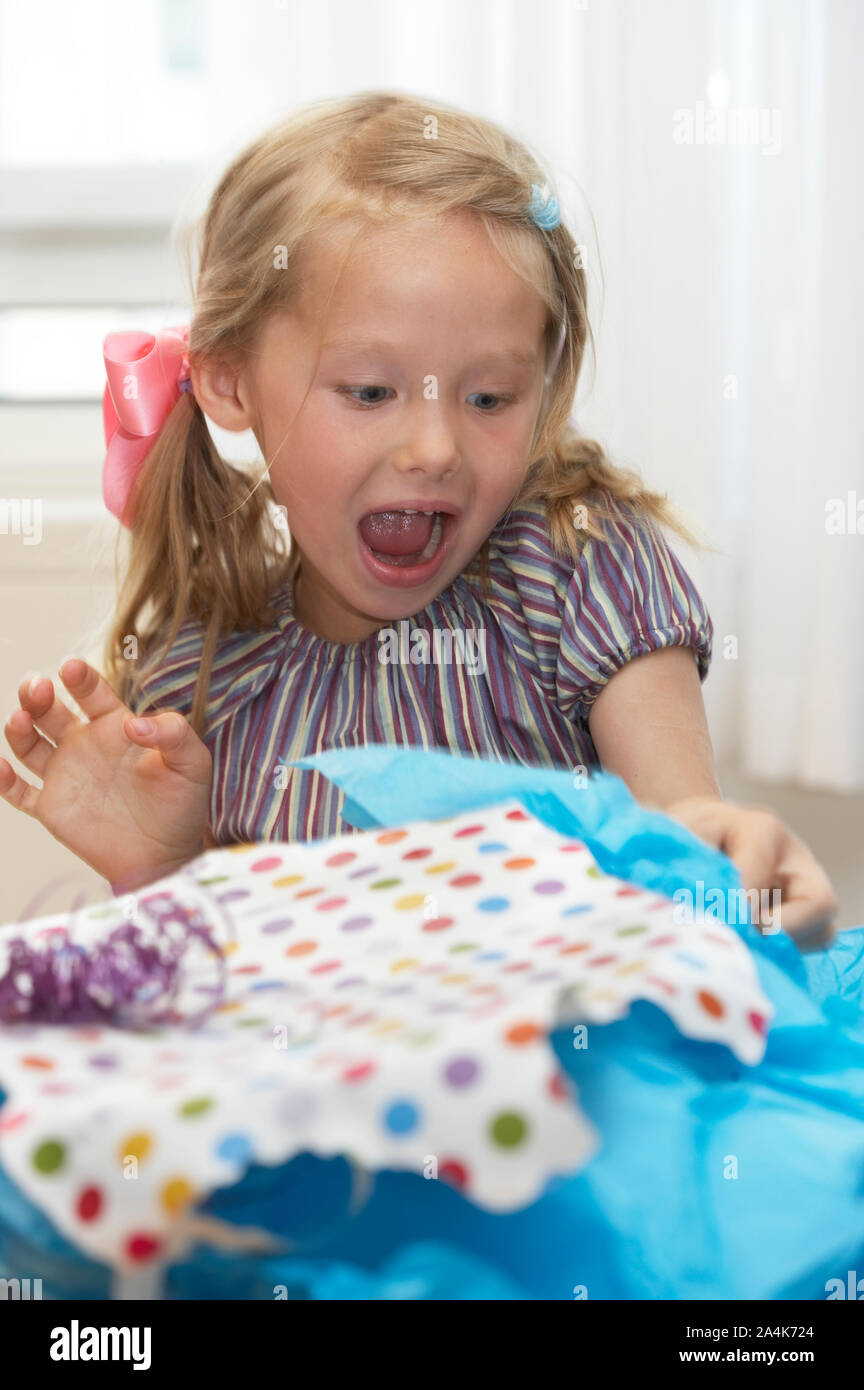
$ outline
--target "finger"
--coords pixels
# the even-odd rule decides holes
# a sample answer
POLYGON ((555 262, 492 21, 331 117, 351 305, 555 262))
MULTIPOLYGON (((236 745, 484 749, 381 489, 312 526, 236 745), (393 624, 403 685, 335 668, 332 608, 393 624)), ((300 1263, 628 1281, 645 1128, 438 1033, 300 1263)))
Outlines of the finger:
MULTIPOLYGON (((770 813, 749 809, 742 812, 731 824, 725 833, 722 848, 738 867, 745 890, 755 890, 757 895, 763 890, 771 890, 777 883, 777 868, 786 847, 789 833, 784 825, 770 813)), ((755 926, 760 920, 758 895, 750 917, 755 926)))
MULTIPOLYGON (((179 711, 166 711, 141 718, 131 716, 124 721, 124 729, 131 741, 142 747, 157 749, 165 765, 192 781, 209 785, 212 765, 209 753, 184 716, 179 711)), ((142 763, 139 769, 142 775, 147 775, 148 767, 142 763)), ((152 764, 154 773, 158 772, 159 768, 152 764)))
POLYGON ((36 816, 36 806, 39 794, 39 789, 33 787, 17 775, 11 765, 4 759, 0 757, 0 797, 15 808, 31 816, 36 816))
POLYGON ((833 940, 836 933, 834 922, 838 908, 837 900, 827 874, 806 846, 790 834, 788 848, 778 868, 778 878, 781 888, 781 905, 778 925, 795 939, 797 945, 803 950, 817 949, 833 940))
POLYGON ((59 672, 60 678, 72 697, 84 712, 88 719, 95 719, 118 710, 126 708, 106 680, 96 670, 81 659, 73 658, 63 663, 59 672))
POLYGON ((45 739, 34 726, 31 715, 25 710, 20 709, 13 712, 4 727, 4 734, 12 751, 20 762, 38 777, 43 778, 50 758, 56 751, 54 744, 45 739))
POLYGON ((18 690, 19 701, 21 708, 28 712, 41 732, 56 745, 68 728, 81 722, 56 695, 52 681, 37 674, 21 683, 18 690))

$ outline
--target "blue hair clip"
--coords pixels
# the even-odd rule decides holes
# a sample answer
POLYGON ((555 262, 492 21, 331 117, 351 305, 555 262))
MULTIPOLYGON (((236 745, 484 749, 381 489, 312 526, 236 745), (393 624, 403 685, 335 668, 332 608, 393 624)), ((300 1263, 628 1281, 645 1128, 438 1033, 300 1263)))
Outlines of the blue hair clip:
POLYGON ((532 184, 532 196, 527 208, 528 213, 536 225, 545 230, 550 230, 557 226, 561 220, 559 205, 557 198, 552 194, 545 196, 543 190, 536 184, 532 184))

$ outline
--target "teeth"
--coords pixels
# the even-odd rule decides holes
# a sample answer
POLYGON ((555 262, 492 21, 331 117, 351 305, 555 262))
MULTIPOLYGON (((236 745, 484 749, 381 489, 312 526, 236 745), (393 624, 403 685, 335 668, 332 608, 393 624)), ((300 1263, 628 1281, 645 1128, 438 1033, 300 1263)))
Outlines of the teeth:
POLYGON ((431 532, 429 541, 420 556, 421 561, 428 559, 436 552, 441 540, 442 534, 442 524, 440 514, 436 514, 436 519, 431 532))

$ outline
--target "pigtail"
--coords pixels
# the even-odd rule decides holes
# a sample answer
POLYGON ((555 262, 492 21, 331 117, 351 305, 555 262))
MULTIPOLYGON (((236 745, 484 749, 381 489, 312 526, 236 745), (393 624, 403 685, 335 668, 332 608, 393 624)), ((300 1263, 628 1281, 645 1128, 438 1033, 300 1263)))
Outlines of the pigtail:
POLYGON ((190 391, 177 400, 135 482, 132 498, 134 516, 123 596, 106 645, 104 664, 106 676, 121 700, 129 704, 138 687, 140 669, 165 657, 184 622, 200 622, 205 637, 192 710, 188 716, 195 731, 202 736, 212 662, 219 638, 239 629, 264 630, 274 620, 269 598, 287 566, 271 510, 273 491, 266 475, 256 486, 245 473, 224 461, 215 446, 204 415, 190 391))

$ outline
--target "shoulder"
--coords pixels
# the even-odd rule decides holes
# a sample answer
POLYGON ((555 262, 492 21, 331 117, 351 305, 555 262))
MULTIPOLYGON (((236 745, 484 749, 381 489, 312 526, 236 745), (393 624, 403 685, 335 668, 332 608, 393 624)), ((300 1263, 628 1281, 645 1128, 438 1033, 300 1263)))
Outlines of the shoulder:
MULTIPOLYGON (((281 653, 286 604, 285 592, 277 590, 270 601, 276 618, 264 628, 240 630, 218 638, 213 649, 204 719, 205 733, 210 733, 275 678, 281 653)), ((162 709, 176 709, 188 717, 191 712, 206 650, 206 624, 197 620, 183 623, 168 650, 155 638, 140 659, 129 703, 136 715, 162 709)))

